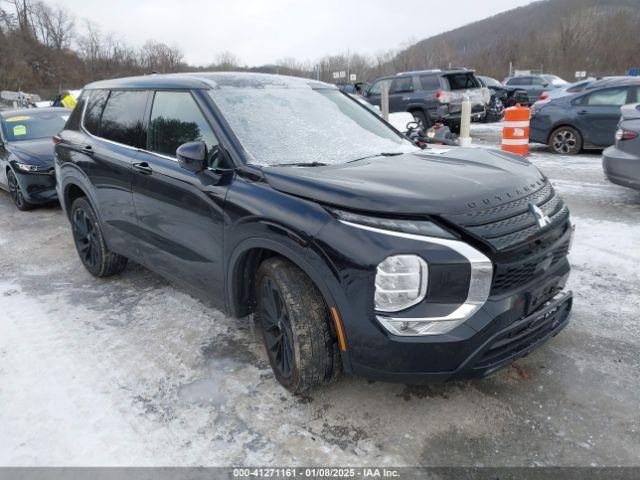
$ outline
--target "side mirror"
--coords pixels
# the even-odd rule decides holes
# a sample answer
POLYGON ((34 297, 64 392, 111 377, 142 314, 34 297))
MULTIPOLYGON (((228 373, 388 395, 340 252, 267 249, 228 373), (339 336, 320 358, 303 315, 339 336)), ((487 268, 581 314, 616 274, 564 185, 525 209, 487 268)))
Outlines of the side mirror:
POLYGON ((406 124, 406 129, 407 131, 411 130, 416 129, 419 127, 419 123, 416 121, 411 121, 406 124))
POLYGON ((179 165, 183 168, 190 171, 198 173, 204 170, 206 166, 207 148, 204 142, 200 141, 195 141, 183 144, 179 146, 176 152, 176 155, 179 165))

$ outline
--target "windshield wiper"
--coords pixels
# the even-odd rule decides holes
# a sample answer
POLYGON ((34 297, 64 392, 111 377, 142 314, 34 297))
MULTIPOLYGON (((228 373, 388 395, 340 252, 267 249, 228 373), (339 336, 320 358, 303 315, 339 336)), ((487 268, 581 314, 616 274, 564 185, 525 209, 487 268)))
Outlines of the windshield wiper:
POLYGON ((388 157, 401 155, 405 152, 382 152, 380 153, 355 159, 347 162, 347 163, 351 163, 367 159, 381 156, 388 157))
POLYGON ((273 166, 295 166, 312 167, 325 166, 328 164, 320 162, 314 162, 316 161, 312 162, 299 162, 285 163, 281 163, 270 165, 273 166))

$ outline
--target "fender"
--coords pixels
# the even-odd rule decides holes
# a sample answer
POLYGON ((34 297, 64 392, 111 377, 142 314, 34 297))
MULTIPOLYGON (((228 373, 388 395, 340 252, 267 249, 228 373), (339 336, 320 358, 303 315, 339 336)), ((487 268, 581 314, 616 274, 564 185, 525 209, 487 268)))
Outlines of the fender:
POLYGON ((94 187, 82 169, 69 161, 59 167, 59 171, 55 172, 60 183, 58 187, 60 200, 60 203, 69 218, 69 209, 72 205, 66 205, 66 201, 67 195, 71 186, 75 186, 81 189, 86 195, 93 206, 97 217, 102 227, 99 210, 96 206, 94 187), (59 174, 61 170, 65 170, 64 175, 59 174))
MULTIPOLYGON (((258 221, 252 223, 252 227, 262 230, 263 235, 247 238, 236 245, 228 257, 226 263, 226 270, 225 295, 228 312, 235 317, 239 314, 235 304, 238 292, 237 287, 238 283, 237 276, 243 255, 252 249, 260 248, 273 251, 292 262, 308 275, 320 291, 325 301, 329 307, 335 307, 343 319, 348 308, 344 294, 344 290, 334 272, 326 265, 326 260, 314 242, 303 239, 284 226, 258 221), (302 239, 304 244, 299 243, 302 239)), ((348 372, 352 371, 348 347, 349 343, 348 328, 343 320, 343 331, 347 347, 346 351, 341 352, 344 370, 348 372)))

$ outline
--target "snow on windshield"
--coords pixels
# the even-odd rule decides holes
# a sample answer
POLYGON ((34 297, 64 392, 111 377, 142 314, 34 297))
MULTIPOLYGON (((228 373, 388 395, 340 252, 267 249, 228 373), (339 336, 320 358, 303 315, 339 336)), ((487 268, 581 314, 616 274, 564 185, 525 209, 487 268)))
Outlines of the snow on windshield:
POLYGON ((250 157, 250 163, 266 166, 287 163, 317 163, 336 164, 384 153, 421 151, 409 141, 400 136, 377 119, 374 114, 335 89, 287 88, 242 88, 221 86, 210 91, 211 96, 250 157))

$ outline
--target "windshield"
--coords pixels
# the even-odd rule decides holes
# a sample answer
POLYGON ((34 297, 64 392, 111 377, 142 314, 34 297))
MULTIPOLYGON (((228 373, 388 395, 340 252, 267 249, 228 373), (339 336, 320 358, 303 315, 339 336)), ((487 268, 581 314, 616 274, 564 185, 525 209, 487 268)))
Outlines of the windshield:
POLYGON ((486 77, 482 76, 483 77, 479 77, 487 87, 492 86, 500 87, 502 85, 497 80, 490 77, 486 77))
POLYGON ((561 86, 568 85, 568 82, 559 77, 555 75, 544 75, 543 77, 553 85, 556 86, 561 86))
POLYGON ((2 128, 5 140, 9 142, 13 142, 31 140, 45 138, 50 138, 62 131, 69 116, 70 112, 27 112, 17 115, 9 116, 2 119, 2 128))
POLYGON ((209 91, 211 96, 250 157, 250 163, 267 166, 279 164, 337 164, 386 153, 403 153, 421 150, 408 140, 389 128, 370 111, 337 90, 331 89, 314 89, 302 87, 271 87, 267 88, 224 86, 209 91))

